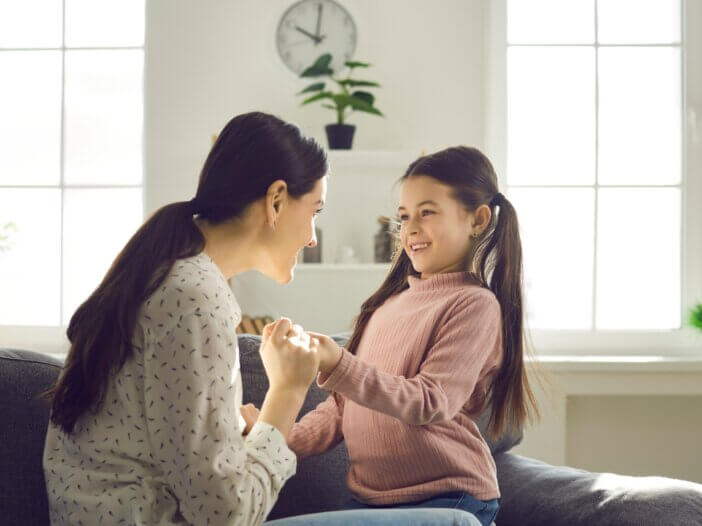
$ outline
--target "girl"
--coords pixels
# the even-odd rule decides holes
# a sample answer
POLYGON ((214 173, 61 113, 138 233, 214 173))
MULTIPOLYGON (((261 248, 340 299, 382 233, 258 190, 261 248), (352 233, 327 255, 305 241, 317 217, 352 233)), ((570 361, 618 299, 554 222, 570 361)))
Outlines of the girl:
MULTIPOLYGON (((242 389, 235 329, 242 315, 228 285, 229 277, 253 268, 282 283, 290 282, 299 250, 316 244, 313 224, 325 201, 327 164, 324 150, 293 126, 263 112, 237 116, 225 126, 205 162, 194 199, 161 207, 130 239, 97 289, 73 314, 67 333, 72 346, 57 385, 46 394, 53 401, 43 460, 52 525, 132 524, 155 525, 258 525, 265 519, 286 480, 296 472, 296 458, 285 442, 318 368, 317 344, 284 319, 266 327, 260 353, 270 384, 257 424, 245 430, 240 411, 242 389)), ((360 511, 309 520, 309 524, 342 524, 360 511)), ((454 514, 431 519, 430 524, 471 522, 454 514)), ((420 519, 394 514, 399 523, 418 524, 420 519)))
POLYGON ((322 453, 345 439, 351 463, 347 482, 355 500, 349 507, 448 507, 469 510, 486 526, 497 515, 499 494, 495 464, 474 420, 489 403, 491 407, 490 432, 496 436, 512 425, 521 426, 537 409, 526 377, 523 362, 521 247, 516 212, 509 202, 498 190, 496 176, 490 161, 476 149, 456 146, 414 161, 401 179, 401 200, 399 208, 401 251, 396 255, 390 273, 378 290, 363 305, 347 348, 341 350, 330 337, 312 333, 320 340, 320 372, 317 383, 334 394, 294 426, 288 443, 299 458, 322 453))

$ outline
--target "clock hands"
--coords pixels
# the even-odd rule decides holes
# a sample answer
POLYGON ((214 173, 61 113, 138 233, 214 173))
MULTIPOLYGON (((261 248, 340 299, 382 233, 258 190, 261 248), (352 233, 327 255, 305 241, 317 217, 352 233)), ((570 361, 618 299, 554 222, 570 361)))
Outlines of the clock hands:
POLYGON ((298 26, 295 26, 295 29, 305 35, 312 39, 315 43, 316 44, 320 43, 325 37, 326 36, 317 36, 305 30, 298 26))
POLYGON ((321 42, 320 35, 320 30, 322 15, 323 5, 320 3, 318 6, 317 20, 316 29, 316 35, 317 39, 320 39, 316 42, 317 44, 320 40, 321 42))

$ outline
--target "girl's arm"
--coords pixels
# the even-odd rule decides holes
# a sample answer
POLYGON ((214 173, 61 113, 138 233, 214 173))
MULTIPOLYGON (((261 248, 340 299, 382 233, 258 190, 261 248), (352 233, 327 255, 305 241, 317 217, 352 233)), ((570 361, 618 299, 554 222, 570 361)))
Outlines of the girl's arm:
POLYGON ((344 401, 341 396, 330 393, 326 400, 318 405, 314 410, 309 412, 298 422, 294 425, 288 437, 288 447, 297 454, 298 459, 321 454, 331 449, 343 440, 342 426, 344 401))
MULTIPOLYGON (((499 358, 501 335, 501 313, 499 303, 491 294, 475 294, 457 305, 447 317, 447 321, 438 329, 436 340, 428 351, 417 375, 411 378, 397 376, 380 371, 376 367, 361 360, 343 349, 337 366, 327 374, 319 373, 318 386, 337 392, 363 406, 392 416, 410 425, 423 425, 451 420, 469 399, 486 365, 495 367, 499 358)), ((323 345, 337 345, 329 338, 324 338, 323 345)))

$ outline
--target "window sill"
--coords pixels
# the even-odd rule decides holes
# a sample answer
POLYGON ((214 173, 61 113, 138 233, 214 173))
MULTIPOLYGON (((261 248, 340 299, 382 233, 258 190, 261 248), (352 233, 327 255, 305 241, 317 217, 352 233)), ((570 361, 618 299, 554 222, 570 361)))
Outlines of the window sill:
POLYGON ((697 373, 702 371, 702 351, 698 356, 690 355, 663 356, 659 355, 604 355, 600 354, 584 355, 539 355, 535 359, 527 360, 527 364, 535 364, 551 372, 578 373, 600 372, 673 373, 684 372, 697 373))

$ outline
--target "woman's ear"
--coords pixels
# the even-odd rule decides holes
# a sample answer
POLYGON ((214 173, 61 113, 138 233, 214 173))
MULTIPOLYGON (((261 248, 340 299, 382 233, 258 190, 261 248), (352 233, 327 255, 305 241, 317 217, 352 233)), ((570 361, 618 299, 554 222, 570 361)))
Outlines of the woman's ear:
POLYGON ((287 183, 283 180, 275 180, 269 187, 267 191, 265 200, 266 222, 271 228, 275 229, 277 223, 277 219, 283 209, 287 194, 287 183))

